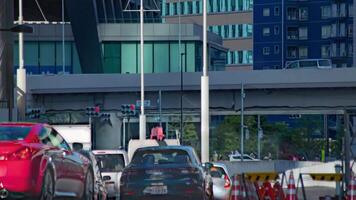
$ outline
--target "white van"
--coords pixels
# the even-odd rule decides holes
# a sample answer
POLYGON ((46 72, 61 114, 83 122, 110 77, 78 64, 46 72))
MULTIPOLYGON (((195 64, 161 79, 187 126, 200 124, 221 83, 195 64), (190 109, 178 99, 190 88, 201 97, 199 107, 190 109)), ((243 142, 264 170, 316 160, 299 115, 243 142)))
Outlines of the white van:
POLYGON ((119 199, 120 189, 120 183, 121 175, 123 170, 128 164, 128 157, 126 151, 122 150, 94 150, 93 153, 99 165, 100 171, 107 190, 107 194, 108 198, 119 199))
POLYGON ((306 59, 302 60, 290 61, 286 62, 286 65, 284 69, 291 69, 308 68, 327 69, 331 69, 332 68, 332 64, 331 60, 327 59, 306 59))

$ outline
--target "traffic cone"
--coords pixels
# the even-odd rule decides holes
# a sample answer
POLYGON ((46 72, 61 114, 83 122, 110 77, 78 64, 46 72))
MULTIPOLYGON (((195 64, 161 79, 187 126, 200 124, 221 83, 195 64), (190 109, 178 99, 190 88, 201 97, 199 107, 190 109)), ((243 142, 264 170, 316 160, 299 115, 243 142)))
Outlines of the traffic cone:
POLYGON ((296 187, 293 174, 293 171, 291 171, 290 174, 289 179, 287 192, 285 200, 297 200, 296 187))
POLYGON ((230 200, 243 200, 243 190, 242 192, 243 186, 241 184, 240 177, 242 176, 238 175, 235 175, 234 177, 233 175, 232 182, 230 197, 230 200))
POLYGON ((350 182, 349 182, 347 194, 347 200, 356 200, 356 178, 353 173, 352 173, 350 182))

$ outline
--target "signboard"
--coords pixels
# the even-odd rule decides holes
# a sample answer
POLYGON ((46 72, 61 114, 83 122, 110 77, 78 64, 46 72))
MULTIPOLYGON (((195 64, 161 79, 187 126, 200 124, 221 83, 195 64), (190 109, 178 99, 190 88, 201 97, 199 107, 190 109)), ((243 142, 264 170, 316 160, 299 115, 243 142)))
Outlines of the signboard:
MULTIPOLYGON (((144 100, 144 107, 150 107, 151 105, 151 101, 149 100, 144 100)), ((142 107, 141 106, 141 102, 142 101, 138 100, 136 102, 136 108, 142 107)))

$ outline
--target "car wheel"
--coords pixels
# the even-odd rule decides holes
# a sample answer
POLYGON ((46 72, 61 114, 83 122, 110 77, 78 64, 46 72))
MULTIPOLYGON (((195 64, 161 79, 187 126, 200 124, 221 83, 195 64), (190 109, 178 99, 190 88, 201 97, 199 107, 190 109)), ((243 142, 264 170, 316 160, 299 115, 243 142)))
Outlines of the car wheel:
POLYGON ((54 198, 54 181, 53 174, 51 170, 47 169, 45 173, 42 185, 40 200, 53 200, 54 198))
POLYGON ((93 173, 90 171, 89 171, 86 176, 85 183, 85 187, 83 196, 83 200, 93 200, 94 194, 94 184, 93 173))

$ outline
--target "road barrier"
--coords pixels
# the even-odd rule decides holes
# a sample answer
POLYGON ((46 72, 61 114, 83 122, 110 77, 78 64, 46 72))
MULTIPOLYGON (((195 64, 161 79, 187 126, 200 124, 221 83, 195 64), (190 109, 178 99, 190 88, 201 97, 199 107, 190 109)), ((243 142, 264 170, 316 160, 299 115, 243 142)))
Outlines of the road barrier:
MULTIPOLYGON (((298 187, 300 182, 302 191, 303 199, 303 200, 307 200, 308 198, 307 199, 304 183, 303 176, 307 176, 311 177, 312 180, 317 181, 339 182, 342 182, 344 177, 343 178, 343 174, 339 173, 300 173, 299 175, 299 179, 297 185, 298 187)), ((319 198, 322 199, 339 199, 337 193, 335 196, 335 197, 328 196, 322 197, 319 198)), ((354 187, 356 189, 356 185, 355 186, 350 186, 350 184, 348 188, 352 188, 354 187)), ((356 200, 356 196, 355 197, 354 196, 352 200, 356 200)), ((354 194, 356 195, 356 190, 355 191, 354 194)), ((298 193, 298 189, 297 187, 297 191, 298 193)), ((349 182, 352 183, 352 181, 349 182)), ((350 189, 347 190, 350 191, 350 189)))

